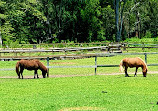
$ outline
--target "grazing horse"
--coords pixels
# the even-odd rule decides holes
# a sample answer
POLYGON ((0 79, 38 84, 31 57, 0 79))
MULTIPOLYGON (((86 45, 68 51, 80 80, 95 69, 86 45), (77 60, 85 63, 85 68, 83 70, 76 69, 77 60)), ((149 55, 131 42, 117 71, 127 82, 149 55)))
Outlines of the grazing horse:
POLYGON ((123 66, 125 70, 124 69, 125 73, 125 77, 129 77, 129 74, 128 76, 127 71, 128 67, 132 68, 135 67, 136 67, 135 75, 133 76, 136 76, 137 71, 140 66, 142 68, 143 76, 146 77, 148 68, 147 69, 147 64, 144 62, 145 61, 138 57, 134 58, 126 58, 122 59, 119 66, 120 66, 120 71, 123 72, 123 66))
POLYGON ((34 70, 34 79, 36 74, 37 74, 37 78, 39 78, 37 72, 38 68, 39 69, 42 71, 42 75, 44 79, 46 76, 46 72, 47 74, 47 78, 49 76, 48 73, 48 69, 38 60, 21 60, 17 62, 16 67, 16 72, 18 76, 19 80, 20 78, 20 73, 23 80, 23 74, 22 74, 24 69, 30 70, 34 70), (20 72, 19 70, 20 68, 20 72))

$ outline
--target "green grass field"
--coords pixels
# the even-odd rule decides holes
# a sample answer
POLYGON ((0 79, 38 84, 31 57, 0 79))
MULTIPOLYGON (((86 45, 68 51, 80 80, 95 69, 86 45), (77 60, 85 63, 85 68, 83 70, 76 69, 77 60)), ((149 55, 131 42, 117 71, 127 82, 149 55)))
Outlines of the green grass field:
MULTIPOLYGON (((158 99, 157 94, 158 96, 158 74, 150 73, 145 79, 142 74, 138 74, 138 77, 133 77, 135 69, 134 68, 128 69, 130 77, 126 77, 122 74, 118 75, 99 75, 100 74, 120 73, 118 67, 107 68, 109 67, 99 68, 98 67, 97 72, 98 75, 94 75, 94 68, 56 68, 50 69, 50 75, 93 75, 93 76, 66 77, 52 78, 47 78, 33 79, 33 71, 24 71, 24 79, 17 79, 16 71, 0 71, 0 77, 5 77, 0 79, 0 111, 55 111, 78 111, 76 110, 85 111, 146 111, 157 111, 158 107, 157 103, 158 99), (27 76, 31 76, 31 79, 27 79, 27 76)), ((95 65, 94 58, 88 58, 84 59, 64 60, 50 60, 50 66, 80 66, 95 65)), ((118 56, 108 57, 98 57, 97 62, 98 65, 111 64, 119 64, 121 60, 128 56, 122 56, 118 56)), ((0 61, 0 68, 15 68, 16 61, 0 61)), ((148 63, 158 63, 158 55, 148 55, 148 63)), ((158 66, 152 66, 148 68, 150 72, 154 71, 158 71, 158 66)), ((138 56, 144 59, 143 54, 138 56)), ((46 65, 46 60, 41 62, 46 65)), ((141 72, 141 68, 139 68, 138 72, 141 72)), ((130 56, 131 57, 135 57, 138 55, 130 56)), ((38 71, 40 76, 42 74, 38 71)))
POLYGON ((96 76, 74 77, 55 78, 37 79, 0 79, 0 110, 3 111, 40 111, 38 110, 45 111, 78 111, 76 110, 84 111, 88 110, 95 111, 157 111, 158 107, 157 103, 158 101, 158 86, 157 88, 158 80, 158 74, 153 74, 145 78, 140 76, 138 77, 130 77, 126 78, 122 75, 108 76, 96 76))

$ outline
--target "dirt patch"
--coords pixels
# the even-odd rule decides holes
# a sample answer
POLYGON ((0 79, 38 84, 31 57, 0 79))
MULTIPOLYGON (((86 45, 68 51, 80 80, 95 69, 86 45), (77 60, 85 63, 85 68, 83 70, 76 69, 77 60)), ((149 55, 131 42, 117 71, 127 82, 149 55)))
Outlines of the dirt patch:
POLYGON ((107 110, 105 108, 95 107, 88 107, 84 106, 86 107, 76 107, 64 108, 60 110, 57 111, 95 111, 98 110, 96 111, 101 110, 99 111, 107 110))

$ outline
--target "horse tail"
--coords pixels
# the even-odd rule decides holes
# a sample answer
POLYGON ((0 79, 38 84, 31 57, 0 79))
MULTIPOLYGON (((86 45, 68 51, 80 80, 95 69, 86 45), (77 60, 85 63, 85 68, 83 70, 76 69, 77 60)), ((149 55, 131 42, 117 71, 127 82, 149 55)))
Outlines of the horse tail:
POLYGON ((124 71, 123 64, 123 60, 122 59, 119 66, 119 68, 120 66, 119 71, 122 72, 124 71))
POLYGON ((20 63, 18 61, 16 64, 16 72, 19 77, 20 77, 19 69, 20 63))

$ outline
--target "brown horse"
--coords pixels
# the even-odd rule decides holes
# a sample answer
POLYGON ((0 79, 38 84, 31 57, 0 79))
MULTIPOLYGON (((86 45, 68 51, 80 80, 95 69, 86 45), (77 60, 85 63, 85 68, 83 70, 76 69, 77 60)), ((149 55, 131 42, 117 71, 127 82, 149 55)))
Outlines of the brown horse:
POLYGON ((147 65, 141 58, 137 57, 135 58, 126 58, 122 59, 119 66, 120 66, 120 71, 124 72, 123 71, 123 66, 125 70, 125 77, 129 77, 129 74, 128 76, 127 71, 128 67, 132 68, 135 67, 136 67, 135 75, 133 76, 136 76, 137 71, 140 66, 142 68, 143 76, 146 77, 148 68, 147 69, 147 65))
POLYGON ((30 70, 34 70, 34 79, 36 74, 37 74, 37 78, 39 78, 37 72, 38 68, 39 69, 42 71, 42 75, 44 79, 46 76, 46 72, 47 74, 47 78, 49 76, 48 73, 48 69, 38 60, 21 60, 17 62, 16 67, 16 72, 18 76, 19 80, 20 78, 20 73, 23 80, 23 74, 22 74, 24 69, 30 70), (20 68, 20 72, 19 70, 20 68))

